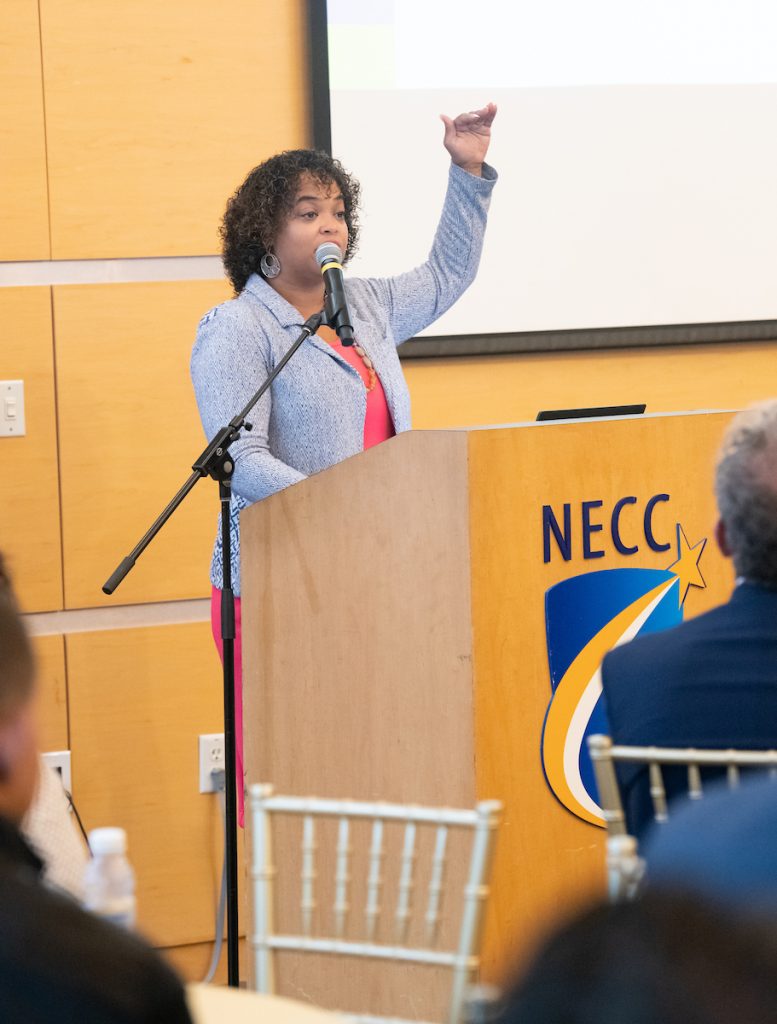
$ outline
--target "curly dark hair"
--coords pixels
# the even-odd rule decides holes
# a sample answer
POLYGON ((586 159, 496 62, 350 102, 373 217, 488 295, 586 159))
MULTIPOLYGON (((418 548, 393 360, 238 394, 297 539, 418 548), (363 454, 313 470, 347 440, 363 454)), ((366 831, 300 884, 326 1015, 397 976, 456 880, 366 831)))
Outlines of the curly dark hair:
POLYGON ((347 261, 356 249, 359 228, 358 221, 359 183, 344 170, 341 163, 324 152, 315 150, 289 150, 273 156, 253 169, 228 201, 220 231, 223 242, 222 258, 226 273, 237 294, 241 291, 252 273, 261 273, 260 260, 273 243, 283 216, 291 211, 301 176, 305 173, 324 186, 334 183, 343 195, 345 218, 350 238, 343 258, 347 261))

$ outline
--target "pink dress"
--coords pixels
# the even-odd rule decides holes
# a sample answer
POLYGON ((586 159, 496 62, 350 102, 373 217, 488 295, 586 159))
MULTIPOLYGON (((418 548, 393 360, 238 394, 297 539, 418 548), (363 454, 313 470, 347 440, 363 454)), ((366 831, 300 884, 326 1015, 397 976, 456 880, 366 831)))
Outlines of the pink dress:
MULTIPOLYGON (((354 346, 342 346, 334 331, 322 326, 317 335, 328 342, 359 374, 367 390, 367 398, 363 446, 365 450, 394 436, 395 430, 382 385, 376 374, 369 369, 354 346)), ((235 597, 235 731, 237 802, 238 821, 240 826, 244 826, 244 792, 242 686, 241 598, 235 597)), ((223 659, 223 647, 221 637, 221 590, 213 587, 211 602, 211 619, 213 634, 220 655, 223 659)))

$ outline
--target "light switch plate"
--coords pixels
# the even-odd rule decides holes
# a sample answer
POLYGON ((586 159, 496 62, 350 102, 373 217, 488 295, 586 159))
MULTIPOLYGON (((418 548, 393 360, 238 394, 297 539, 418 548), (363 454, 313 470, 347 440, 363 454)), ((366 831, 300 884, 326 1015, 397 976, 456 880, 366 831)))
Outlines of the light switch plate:
POLYGON ((14 437, 26 435, 24 399, 24 384, 22 380, 5 380, 0 382, 0 437, 14 437))

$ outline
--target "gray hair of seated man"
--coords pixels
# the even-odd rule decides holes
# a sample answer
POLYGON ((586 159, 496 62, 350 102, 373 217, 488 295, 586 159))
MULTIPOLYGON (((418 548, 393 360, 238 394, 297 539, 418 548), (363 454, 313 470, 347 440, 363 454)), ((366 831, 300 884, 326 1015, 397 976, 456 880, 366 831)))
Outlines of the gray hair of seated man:
POLYGON ((777 586, 777 400, 769 400, 747 409, 736 416, 725 433, 719 453, 715 478, 716 499, 737 574, 749 580, 777 586))

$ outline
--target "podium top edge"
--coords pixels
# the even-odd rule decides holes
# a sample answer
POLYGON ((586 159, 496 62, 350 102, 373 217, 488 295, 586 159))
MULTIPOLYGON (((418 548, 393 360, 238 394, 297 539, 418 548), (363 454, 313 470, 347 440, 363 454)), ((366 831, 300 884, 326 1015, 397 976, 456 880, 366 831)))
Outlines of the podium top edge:
MULTIPOLYGON (((684 410, 657 412, 623 416, 581 417, 575 418, 538 421, 534 420, 439 428, 428 428, 429 432, 469 432, 533 427, 542 428, 574 424, 603 423, 610 423, 635 420, 640 421, 651 419, 657 419, 714 415, 733 415, 741 411, 741 408, 722 408, 718 409, 684 410)), ((427 428, 420 428, 426 432, 427 428)))

